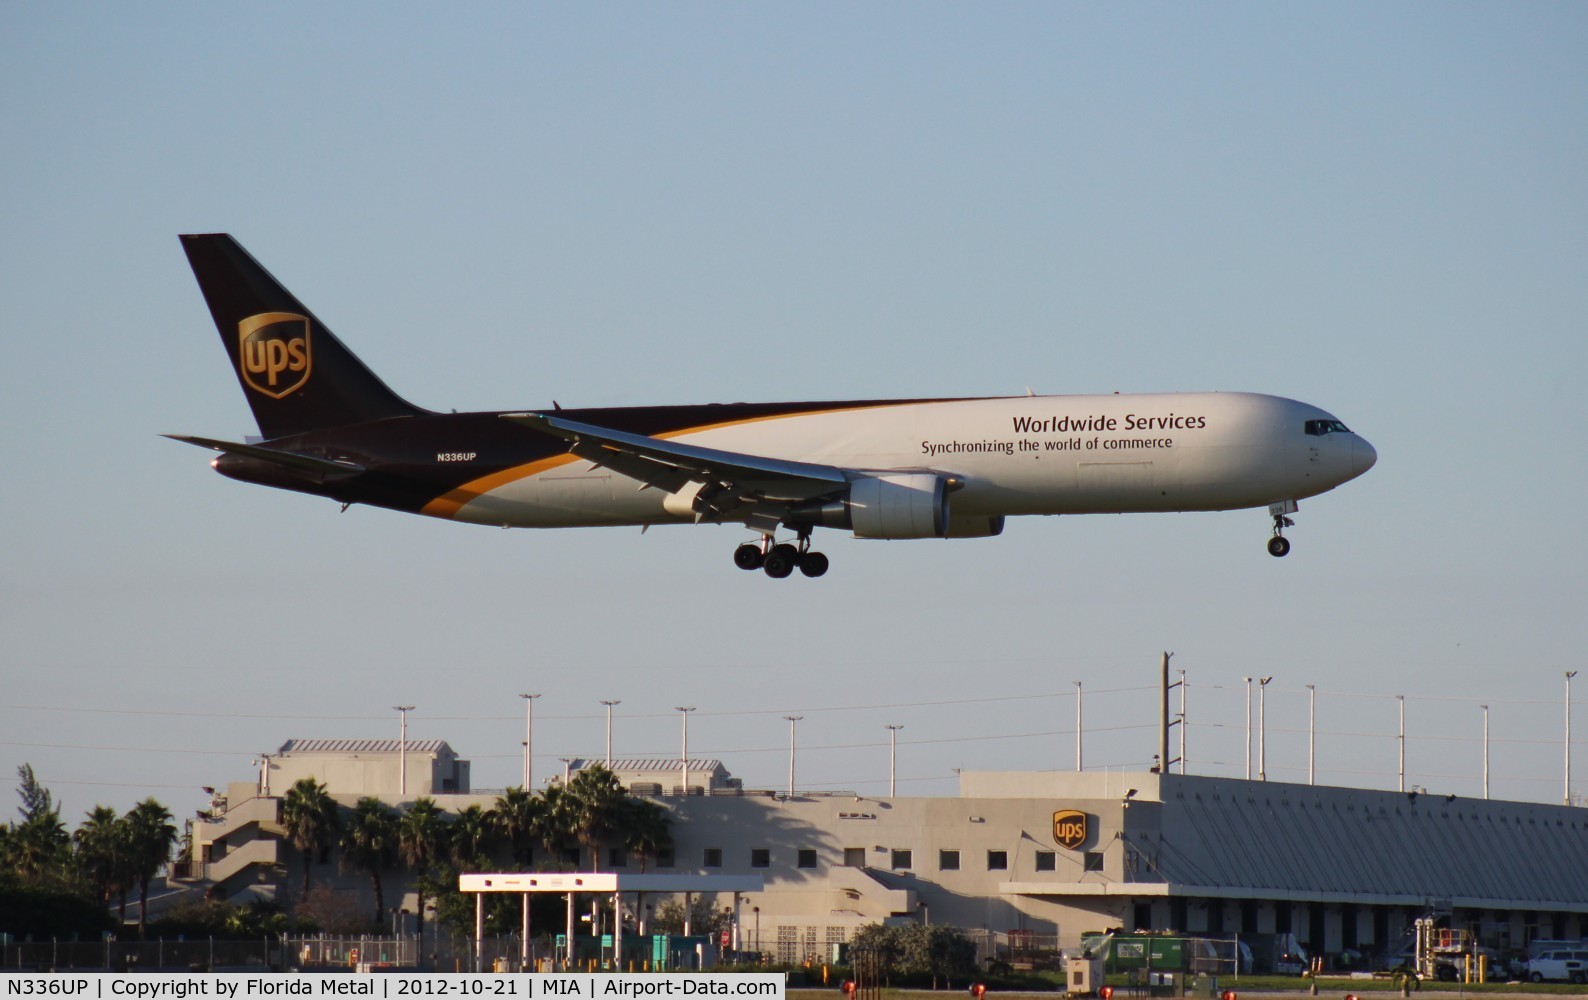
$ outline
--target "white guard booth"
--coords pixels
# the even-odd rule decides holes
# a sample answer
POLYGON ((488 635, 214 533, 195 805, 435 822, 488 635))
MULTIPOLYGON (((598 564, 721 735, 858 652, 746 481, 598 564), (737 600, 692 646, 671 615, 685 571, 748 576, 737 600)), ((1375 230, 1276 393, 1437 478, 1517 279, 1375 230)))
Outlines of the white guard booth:
POLYGON ((740 946, 740 894, 764 891, 764 878, 759 875, 711 875, 579 872, 544 873, 540 872, 512 872, 508 873, 462 873, 459 877, 459 891, 476 894, 475 972, 483 972, 484 894, 489 893, 516 893, 524 895, 520 964, 521 970, 527 966, 530 935, 528 896, 538 893, 564 894, 568 899, 566 937, 568 952, 561 957, 565 965, 570 964, 574 930, 574 897, 580 893, 610 895, 616 917, 613 927, 614 954, 621 962, 622 924, 622 897, 624 893, 685 893, 686 920, 692 895, 707 893, 732 893, 734 899, 731 938, 731 946, 736 952, 740 946))

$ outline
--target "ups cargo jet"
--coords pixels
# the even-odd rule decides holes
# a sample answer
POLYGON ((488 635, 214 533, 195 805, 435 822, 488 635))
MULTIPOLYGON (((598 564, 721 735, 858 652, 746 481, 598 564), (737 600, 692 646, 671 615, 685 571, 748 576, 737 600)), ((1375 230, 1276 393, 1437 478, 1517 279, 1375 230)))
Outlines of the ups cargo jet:
POLYGON ((451 413, 426 411, 397 396, 228 234, 182 235, 181 241, 263 438, 248 444, 173 434, 172 438, 221 452, 210 464, 229 478, 332 498, 469 523, 510 527, 643 526, 674 523, 739 523, 759 537, 735 548, 734 563, 776 578, 826 573, 828 558, 810 547, 814 529, 827 526, 874 539, 969 538, 999 535, 1008 516, 1224 510, 1267 506, 1273 522, 1268 552, 1284 557, 1297 503, 1361 475, 1377 461, 1374 448, 1327 411, 1270 395, 1225 392, 721 404, 451 413))

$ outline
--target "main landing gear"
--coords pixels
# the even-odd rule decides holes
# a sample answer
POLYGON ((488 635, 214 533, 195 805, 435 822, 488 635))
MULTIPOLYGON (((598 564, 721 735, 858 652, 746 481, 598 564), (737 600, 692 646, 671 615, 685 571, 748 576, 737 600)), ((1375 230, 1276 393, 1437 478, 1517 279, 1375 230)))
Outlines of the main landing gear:
POLYGON ((1273 533, 1267 544, 1267 549, 1270 555, 1277 558, 1286 556, 1291 548, 1290 541, 1283 536, 1283 528, 1294 526, 1294 521, 1286 515, 1297 512, 1298 506, 1295 501, 1283 501, 1269 505, 1269 511, 1273 520, 1273 533))
POLYGON ((736 567, 745 570, 762 569, 768 576, 777 579, 788 578, 797 567, 805 576, 813 578, 823 576, 829 568, 829 560, 824 554, 810 550, 809 530, 800 533, 797 543, 774 543, 772 535, 766 535, 758 542, 743 543, 735 549, 733 557, 736 567))

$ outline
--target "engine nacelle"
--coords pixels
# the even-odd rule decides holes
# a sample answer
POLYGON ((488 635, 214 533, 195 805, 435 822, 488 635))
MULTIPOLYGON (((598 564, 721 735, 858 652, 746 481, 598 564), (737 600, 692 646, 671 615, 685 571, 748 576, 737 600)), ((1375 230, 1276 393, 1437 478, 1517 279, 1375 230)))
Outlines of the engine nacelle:
POLYGON ((948 483, 943 477, 929 473, 890 473, 858 478, 851 483, 847 498, 794 511, 795 518, 812 524, 852 530, 857 538, 904 539, 946 537, 951 522, 949 514, 948 483))
POLYGON ((991 537, 1000 535, 1004 528, 1005 517, 1001 515, 994 516, 957 516, 950 519, 945 537, 950 538, 970 538, 991 537))

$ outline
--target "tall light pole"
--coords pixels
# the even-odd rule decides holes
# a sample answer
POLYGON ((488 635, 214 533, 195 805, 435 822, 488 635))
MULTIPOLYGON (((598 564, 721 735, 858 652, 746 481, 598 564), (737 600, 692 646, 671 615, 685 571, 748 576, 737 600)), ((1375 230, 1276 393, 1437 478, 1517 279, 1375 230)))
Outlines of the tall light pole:
POLYGON ((1405 784, 1405 714, 1404 710, 1405 700, 1405 695, 1397 695, 1399 720, 1398 743, 1398 754, 1399 790, 1404 793, 1406 789, 1405 784))
POLYGON ((1157 769, 1159 773, 1168 773, 1170 767, 1169 734, 1171 723, 1169 716, 1169 698, 1170 694, 1169 665, 1173 652, 1163 651, 1160 662, 1160 686, 1158 758, 1158 765, 1157 769))
POLYGON ((1486 800, 1490 798, 1490 751, 1489 728, 1489 705, 1482 705, 1483 719, 1483 793, 1486 800))
POLYGON ((622 702, 619 698, 610 700, 601 700, 601 704, 606 707, 606 731, 605 764, 610 771, 612 763, 612 707, 622 702))
POLYGON ((1273 677, 1269 676, 1259 680, 1259 780, 1266 781, 1266 723, 1265 719, 1266 687, 1272 681, 1273 677))
POLYGON ((675 710, 681 712, 682 724, 682 737, 681 760, 683 795, 687 797, 689 793, 688 774, 689 770, 688 747, 688 714, 695 710, 696 706, 675 706, 675 710))
POLYGON ((1245 777, 1249 782, 1252 778, 1252 692, 1251 685, 1254 678, 1248 675, 1245 679, 1246 685, 1246 720, 1245 724, 1246 732, 1246 754, 1245 777))
POLYGON ((1075 771, 1080 773, 1083 769, 1082 686, 1081 680, 1073 681, 1076 691, 1076 734, 1075 771))
POLYGON ((523 788, 527 791, 532 790, 532 736, 533 700, 541 696, 539 693, 520 693, 520 697, 526 701, 526 733, 524 759, 523 788))
POLYGON ((400 795, 406 797, 406 712, 413 710, 415 706, 411 705, 400 705, 392 707, 400 713, 400 739, 399 743, 400 763, 400 795))
POLYGON ((1309 694, 1308 782, 1309 786, 1315 784, 1315 703, 1316 689, 1315 684, 1306 684, 1309 694))
POLYGON ((1572 802, 1571 793, 1571 681, 1577 675, 1578 671, 1565 671, 1566 694, 1565 709, 1565 738, 1564 801, 1566 805, 1570 806, 1572 802))
POLYGON ((1187 708, 1186 669, 1179 669, 1180 702, 1179 721, 1180 729, 1179 766, 1181 775, 1186 774, 1187 760, 1187 731, 1188 727, 1187 708))
POLYGON ((903 728, 903 724, 890 724, 885 726, 890 732, 890 775, 889 794, 890 798, 896 796, 896 737, 897 731, 903 728))
POLYGON ((791 716, 782 717, 789 722, 789 770, 787 795, 790 799, 794 796, 795 782, 795 724, 803 718, 802 716, 791 716))

